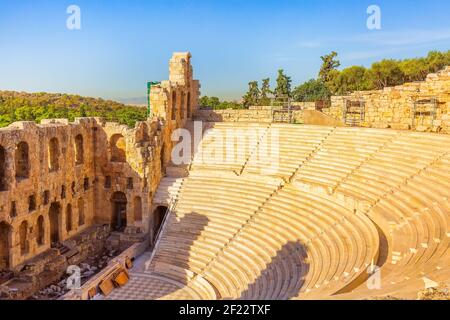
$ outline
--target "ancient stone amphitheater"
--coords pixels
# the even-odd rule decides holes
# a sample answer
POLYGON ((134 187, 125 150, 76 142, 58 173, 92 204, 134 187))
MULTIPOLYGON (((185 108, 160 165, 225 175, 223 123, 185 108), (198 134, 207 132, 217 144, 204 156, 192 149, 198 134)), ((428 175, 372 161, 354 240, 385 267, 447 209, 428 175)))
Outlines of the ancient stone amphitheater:
POLYGON ((151 272, 184 284, 200 298, 282 299, 365 298, 382 295, 413 298, 424 285, 424 278, 439 282, 449 280, 449 241, 450 205, 448 199, 450 192, 450 137, 443 135, 359 128, 342 128, 280 124, 262 125, 255 124, 215 123, 202 140, 204 145, 231 129, 243 133, 249 126, 261 128, 261 139, 275 129, 279 134, 279 169, 267 174, 267 164, 256 159, 257 150, 247 150, 239 162, 198 161, 202 154, 197 153, 186 178, 164 178, 160 188, 166 188, 178 199, 175 209, 170 213, 150 267, 151 272), (374 265, 379 266, 380 288, 371 290, 365 283, 374 265))
MULTIPOLYGON (((304 109, 304 124, 311 119, 323 125, 275 123, 264 107, 243 111, 240 118, 228 119, 233 113, 197 110, 198 84, 194 84, 188 54, 175 54, 171 62, 171 79, 155 88, 151 96, 154 118, 148 120, 146 128, 127 129, 124 164, 110 165, 111 157, 101 157, 115 151, 115 139, 106 149, 96 144, 93 175, 97 181, 94 188, 92 212, 87 215, 92 226, 99 223, 114 224, 114 192, 122 192, 129 199, 136 194, 142 198, 141 219, 134 219, 132 209, 127 209, 127 231, 133 226, 140 226, 147 249, 138 252, 124 251, 134 258, 134 267, 129 270, 129 283, 110 292, 107 299, 365 299, 390 296, 414 300, 421 289, 450 284, 450 136, 432 128, 443 128, 450 112, 450 68, 439 74, 439 109, 429 128, 438 133, 382 128, 349 127, 321 111, 304 109), (193 149, 191 155, 182 154, 185 163, 177 163, 177 143, 167 141, 183 135, 184 147, 193 149), (135 189, 130 189, 121 171, 125 164, 136 172, 135 189), (146 145, 152 156, 129 158, 135 147, 146 145), (107 175, 115 181, 105 195, 104 184, 107 175), (187 96, 175 90, 189 90, 187 96), (215 117, 215 121, 195 121, 215 117)), ((116 133, 117 128, 91 119, 97 135, 104 130, 106 145, 116 133)), ((108 275, 106 271, 83 286, 86 291, 94 287, 108 275)), ((14 226, 20 225, 19 214, 1 223, 14 226)), ((20 247, 20 234, 11 242, 20 247)))

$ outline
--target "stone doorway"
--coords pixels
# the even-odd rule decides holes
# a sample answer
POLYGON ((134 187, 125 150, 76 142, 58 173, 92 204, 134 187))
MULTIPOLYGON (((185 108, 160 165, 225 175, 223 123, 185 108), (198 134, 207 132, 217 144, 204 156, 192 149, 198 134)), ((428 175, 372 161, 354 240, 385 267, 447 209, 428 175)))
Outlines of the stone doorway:
POLYGON ((126 228, 127 224, 127 200, 126 195, 122 192, 115 192, 111 200, 112 208, 113 212, 112 213, 112 219, 111 226, 113 231, 122 231, 126 228))
POLYGON ((61 239, 60 231, 59 228, 61 216, 61 207, 59 203, 55 202, 53 203, 52 203, 49 210, 50 230, 50 234, 51 244, 53 245, 59 243, 61 239))
POLYGON ((10 237, 11 227, 6 223, 1 221, 0 226, 0 270, 5 270, 9 269, 9 257, 10 237))
POLYGON ((159 206, 154 210, 153 217, 153 222, 154 220, 153 227, 153 244, 156 240, 156 238, 161 227, 165 217, 167 213, 168 208, 165 206, 159 206))

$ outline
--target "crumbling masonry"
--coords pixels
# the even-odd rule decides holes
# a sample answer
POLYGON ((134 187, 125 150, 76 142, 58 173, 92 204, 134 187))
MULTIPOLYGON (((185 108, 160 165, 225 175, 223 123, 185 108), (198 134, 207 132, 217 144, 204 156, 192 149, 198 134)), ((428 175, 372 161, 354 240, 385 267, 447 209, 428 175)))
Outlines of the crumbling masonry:
POLYGON ((327 114, 337 119, 344 121, 349 125, 379 128, 389 128, 403 130, 429 131, 446 133, 450 133, 450 66, 436 73, 429 74, 425 81, 415 82, 393 87, 388 87, 382 90, 366 91, 358 91, 346 96, 332 96, 331 107, 323 110, 327 114))
POLYGON ((43 120, 40 125, 33 122, 17 122, 0 130, 0 270, 20 270, 31 259, 49 252, 56 252, 59 244, 97 226, 108 225, 112 230, 120 233, 119 240, 128 240, 127 235, 141 235, 140 239, 146 239, 151 243, 153 234, 152 198, 170 158, 172 147, 171 134, 175 129, 183 126, 197 108, 199 92, 199 82, 194 80, 189 53, 175 53, 170 61, 169 79, 152 88, 150 97, 152 116, 146 121, 137 123, 134 129, 98 118, 80 118, 71 123, 66 119, 43 120))

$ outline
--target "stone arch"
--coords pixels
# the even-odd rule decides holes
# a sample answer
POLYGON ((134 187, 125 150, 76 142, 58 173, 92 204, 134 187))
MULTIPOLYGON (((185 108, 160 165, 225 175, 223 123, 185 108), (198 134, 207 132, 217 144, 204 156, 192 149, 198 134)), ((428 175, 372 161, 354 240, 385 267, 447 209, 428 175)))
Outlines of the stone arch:
POLYGON ((177 102, 177 95, 175 91, 173 91, 172 94, 172 98, 171 118, 172 120, 176 120, 176 116, 177 102))
POLYGON ((2 191, 6 191, 8 188, 6 174, 7 170, 6 169, 6 151, 0 144, 0 192, 2 191))
POLYGON ((111 162, 126 162, 126 142, 124 137, 120 134, 116 134, 111 137, 110 142, 111 158, 111 162))
POLYGON ((139 222, 142 221, 142 198, 138 196, 137 195, 134 199, 134 218, 135 222, 139 222))
POLYGON ((187 94, 186 108, 187 110, 187 118, 191 118, 192 117, 191 104, 191 95, 190 90, 187 94))
POLYGON ((78 134, 75 138, 75 161, 76 165, 78 165, 83 164, 84 160, 84 143, 82 134, 78 134))
POLYGON ((78 224, 79 226, 83 226, 85 223, 85 213, 84 202, 83 198, 79 198, 78 201, 78 224))
POLYGON ((71 232, 73 229, 72 221, 73 217, 72 212, 72 206, 71 204, 67 204, 66 211, 66 230, 67 232, 71 232))
POLYGON ((20 224, 19 229, 20 251, 21 255, 25 255, 29 253, 29 249, 28 232, 28 222, 26 221, 24 221, 20 224))
POLYGON ((10 225, 5 222, 1 221, 3 222, 0 222, 0 270, 5 269, 9 269, 10 265, 10 252, 11 240, 10 242, 11 237, 12 229, 10 225))
POLYGON ((29 147, 27 142, 23 141, 17 145, 15 153, 15 162, 16 178, 19 179, 25 179, 29 177, 30 166, 29 159, 29 147))
POLYGON ((61 241, 60 227, 61 217, 61 207, 59 203, 55 202, 53 203, 52 203, 49 210, 50 230, 50 238, 52 245, 61 241))
POLYGON ((127 225, 127 199, 126 195, 122 192, 115 192, 111 199, 112 213, 111 226, 113 230, 118 231, 123 231, 127 225))
POLYGON ((44 218, 42 215, 38 217, 37 222, 37 234, 36 241, 39 247, 45 244, 45 231, 44 218))
POLYGON ((49 171, 53 172, 59 170, 59 157, 60 153, 59 146, 59 142, 57 138, 53 137, 49 142, 48 151, 49 171))
POLYGON ((156 242, 156 237, 161 227, 168 210, 167 206, 158 206, 153 212, 153 244, 155 240, 156 242))

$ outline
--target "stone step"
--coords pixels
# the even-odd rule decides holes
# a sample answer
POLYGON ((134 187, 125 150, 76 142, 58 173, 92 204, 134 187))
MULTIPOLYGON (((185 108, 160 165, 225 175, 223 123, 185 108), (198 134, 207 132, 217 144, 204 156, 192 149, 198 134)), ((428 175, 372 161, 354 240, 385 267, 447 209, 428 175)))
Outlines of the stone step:
POLYGON ((169 177, 177 177, 175 178, 182 177, 187 177, 189 174, 187 165, 183 166, 170 166, 166 168, 166 176, 169 177))

